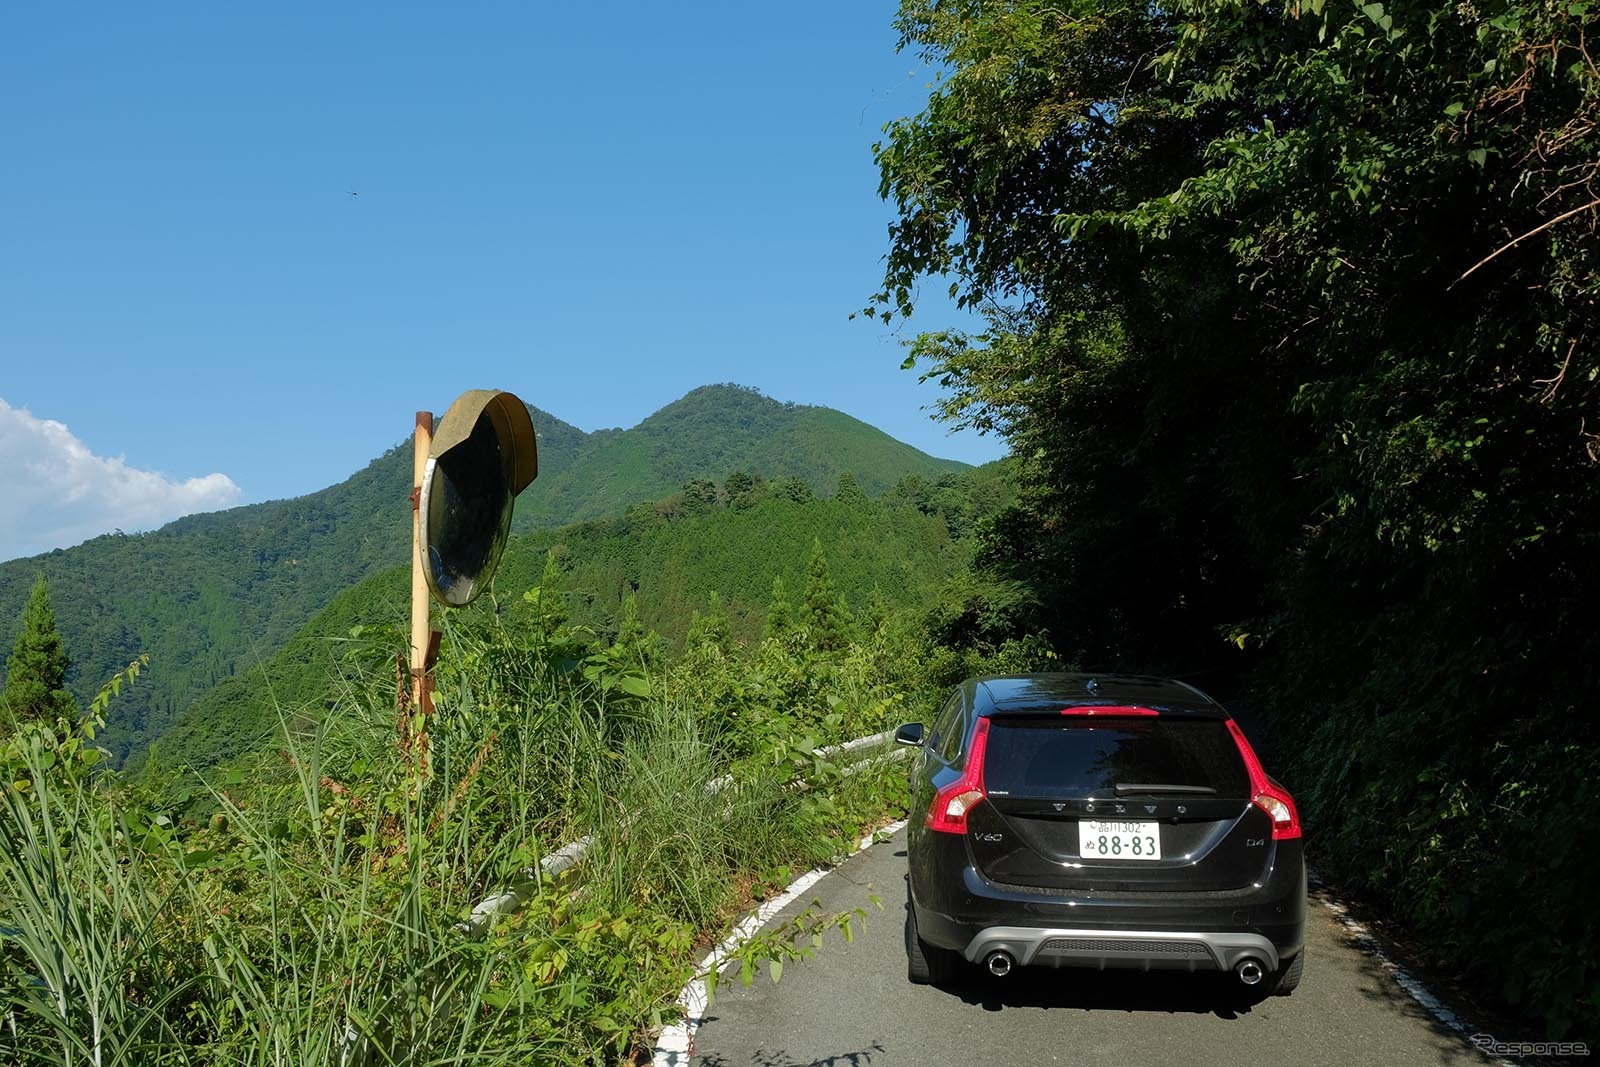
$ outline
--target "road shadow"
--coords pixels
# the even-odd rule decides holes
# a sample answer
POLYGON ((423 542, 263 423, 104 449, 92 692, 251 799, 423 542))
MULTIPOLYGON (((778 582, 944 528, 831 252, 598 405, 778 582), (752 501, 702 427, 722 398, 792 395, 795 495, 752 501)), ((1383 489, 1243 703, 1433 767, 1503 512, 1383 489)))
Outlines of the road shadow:
MULTIPOLYGON (((1404 957, 1398 947, 1382 941, 1370 933, 1358 933, 1340 925, 1337 935, 1357 951, 1336 960, 1314 961, 1325 967, 1341 967, 1352 980, 1357 994, 1368 1004, 1384 1013, 1412 1018, 1428 1030, 1440 1064, 1465 1063, 1484 1064, 1495 1060, 1473 1046, 1472 1036, 1480 1030, 1440 1000, 1433 999, 1434 1007, 1450 1016, 1459 1027, 1451 1025, 1400 984, 1396 971, 1404 971, 1413 987, 1427 997, 1435 996, 1413 971, 1415 965, 1409 961, 1402 967, 1386 962, 1379 954, 1404 957)), ((1502 1019, 1489 1021, 1486 1036, 1494 1035, 1490 1039, 1532 1040, 1502 1019)), ((1521 1054, 1516 1062, 1534 1067, 1576 1062, 1521 1054)), ((1326 893, 1313 893, 1313 901, 1323 899, 1326 893)))
MULTIPOLYGON (((801 1060, 793 1057, 783 1050, 758 1050, 750 1062, 759 1067, 867 1067, 886 1049, 881 1043, 876 1042, 861 1049, 839 1053, 817 1059, 801 1060)), ((733 1067, 729 1061, 715 1053, 696 1059, 697 1067, 733 1067)))
POLYGON ((1100 971, 1071 968, 1019 968, 1001 980, 974 967, 954 980, 936 987, 966 1003, 990 1011, 1013 1009, 1068 1009, 1169 1014, 1204 1014, 1232 1020, 1246 1016, 1261 1001, 1243 990, 1231 977, 1219 974, 1111 969, 1100 971))

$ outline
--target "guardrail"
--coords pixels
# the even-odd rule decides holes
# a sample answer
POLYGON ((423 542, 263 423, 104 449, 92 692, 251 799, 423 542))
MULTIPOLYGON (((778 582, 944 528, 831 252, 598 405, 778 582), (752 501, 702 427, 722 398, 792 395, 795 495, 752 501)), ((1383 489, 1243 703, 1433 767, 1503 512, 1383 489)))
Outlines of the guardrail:
MULTIPOLYGON (((515 912, 525 903, 543 881, 559 874, 582 861, 593 840, 592 835, 586 835, 541 858, 536 868, 530 868, 510 887, 485 899, 474 907, 468 919, 457 925, 456 929, 470 937, 482 937, 495 916, 515 912)), ((893 740, 893 731, 884 731, 876 734, 818 748, 816 752, 821 756, 842 755, 886 745, 893 740)), ((722 776, 707 783, 707 791, 714 795, 733 785, 732 776, 722 776)))
MULTIPOLYGON (((593 835, 586 835, 542 857, 535 866, 525 869, 511 885, 477 903, 467 918, 453 928, 468 939, 484 937, 495 917, 516 912, 537 892, 541 884, 582 862, 593 841, 593 835)), ((363 1067, 374 1060, 364 1036, 351 1023, 347 1022, 339 1059, 340 1067, 363 1067)), ((868 751, 893 743, 894 730, 886 730, 875 734, 817 748, 816 753, 822 756, 845 755, 860 751, 868 751)), ((707 791, 714 795, 734 784, 731 776, 722 776, 707 783, 707 791)), ((880 756, 867 758, 848 765, 841 772, 846 774, 884 758, 880 756)))

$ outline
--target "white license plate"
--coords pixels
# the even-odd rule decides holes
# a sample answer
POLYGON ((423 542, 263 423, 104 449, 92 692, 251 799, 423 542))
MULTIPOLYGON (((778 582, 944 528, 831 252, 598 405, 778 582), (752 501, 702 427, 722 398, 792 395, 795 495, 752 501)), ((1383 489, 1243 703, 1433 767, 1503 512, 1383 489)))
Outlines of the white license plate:
POLYGON ((1159 824, 1153 821, 1109 821, 1084 819, 1079 821, 1080 857, 1087 858, 1125 860, 1157 860, 1161 859, 1159 824))

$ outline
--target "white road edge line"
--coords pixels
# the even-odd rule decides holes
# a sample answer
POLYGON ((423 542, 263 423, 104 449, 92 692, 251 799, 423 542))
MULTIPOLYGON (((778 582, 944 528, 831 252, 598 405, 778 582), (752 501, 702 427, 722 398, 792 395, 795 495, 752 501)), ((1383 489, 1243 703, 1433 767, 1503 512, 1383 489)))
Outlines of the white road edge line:
MULTIPOLYGON (((1351 915, 1348 905, 1325 894, 1318 901, 1331 912, 1336 921, 1352 936, 1357 947, 1377 961, 1395 982, 1403 990, 1438 1022, 1468 1038, 1483 1031, 1468 1022, 1445 1004, 1424 985, 1386 954, 1368 927, 1351 915)), ((1486 1053, 1484 1058, 1500 1067, 1517 1067, 1507 1060, 1488 1057, 1486 1053)), ((1327 884, 1313 874, 1315 886, 1323 889, 1327 884)))
MULTIPOLYGON (((684 987, 677 1000, 682 1010, 682 1020, 663 1029, 657 1040, 653 1055, 653 1067, 687 1067, 693 1055, 695 1033, 701 1024, 708 1005, 704 980, 697 977, 684 987)), ((730 935, 703 958, 699 970, 703 973, 722 968, 728 957, 764 927, 778 913, 836 868, 832 867, 815 869, 800 876, 780 895, 764 903, 736 926, 730 935)), ((906 820, 899 820, 863 837, 853 852, 839 859, 840 863, 896 833, 906 825, 906 820)))

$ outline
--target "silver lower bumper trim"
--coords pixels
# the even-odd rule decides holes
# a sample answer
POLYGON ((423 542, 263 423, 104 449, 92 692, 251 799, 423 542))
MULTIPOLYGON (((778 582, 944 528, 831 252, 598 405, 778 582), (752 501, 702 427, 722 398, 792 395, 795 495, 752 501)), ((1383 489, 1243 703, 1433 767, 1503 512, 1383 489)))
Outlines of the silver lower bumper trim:
POLYGON ((1231 971, 1237 963, 1246 958, 1258 959, 1269 973, 1279 968, 1279 956, 1271 941, 1262 935, 1234 932, 1136 931, 1012 927, 988 927, 976 935, 962 952, 970 962, 980 962, 996 951, 1008 952, 1018 964, 1068 966, 1231 971))

